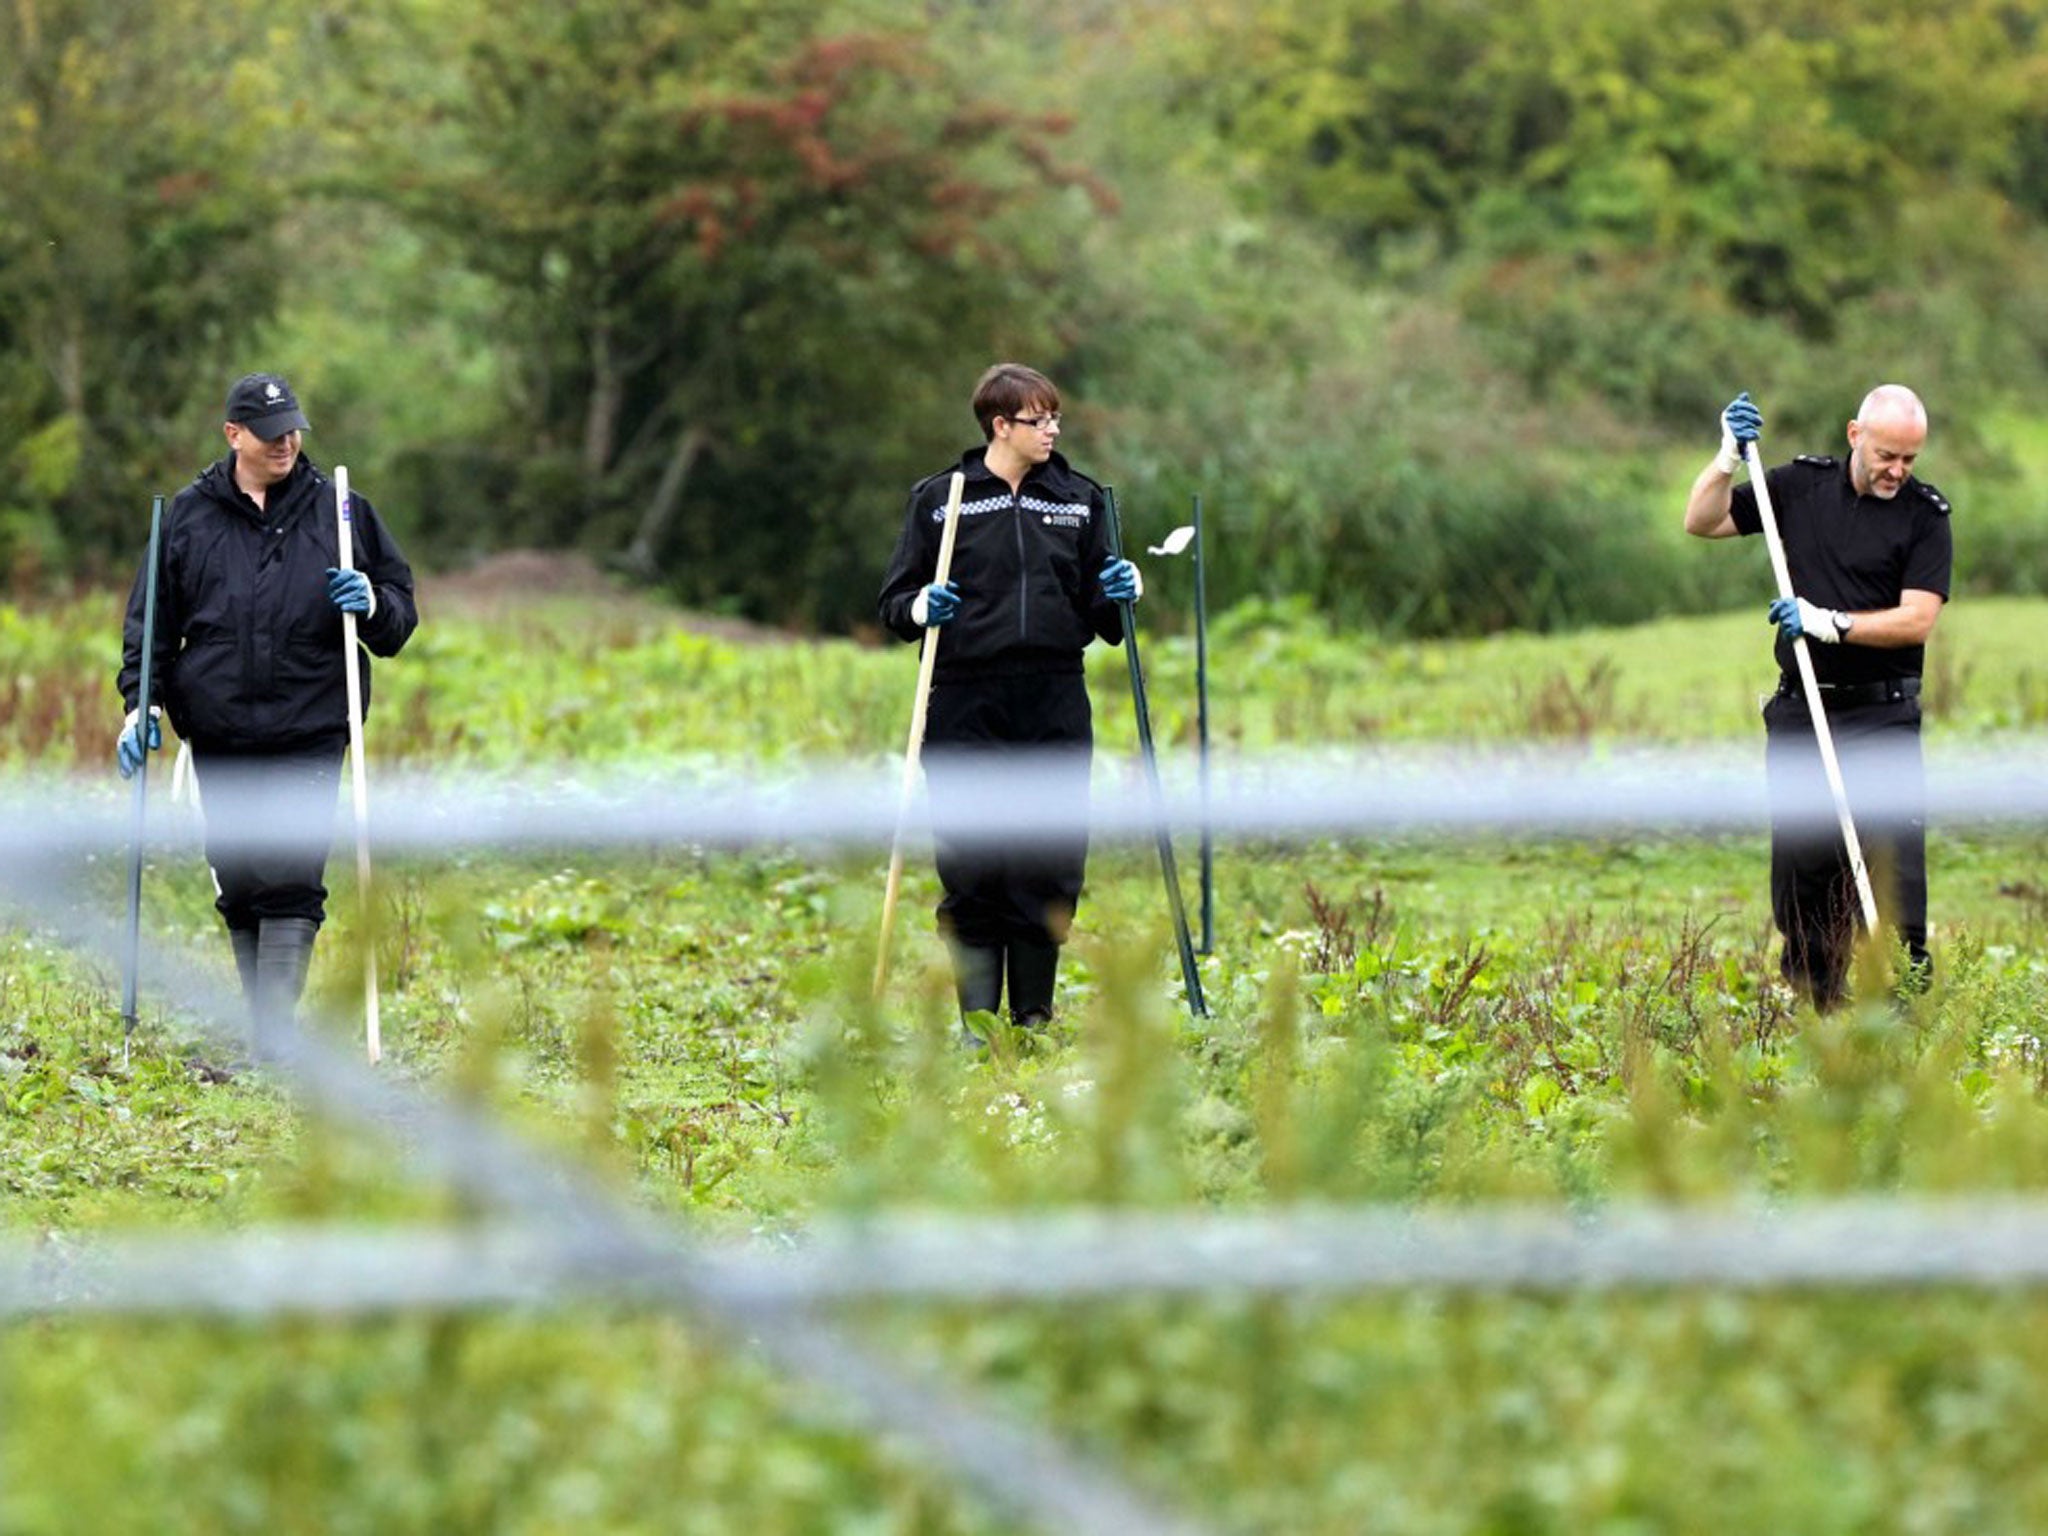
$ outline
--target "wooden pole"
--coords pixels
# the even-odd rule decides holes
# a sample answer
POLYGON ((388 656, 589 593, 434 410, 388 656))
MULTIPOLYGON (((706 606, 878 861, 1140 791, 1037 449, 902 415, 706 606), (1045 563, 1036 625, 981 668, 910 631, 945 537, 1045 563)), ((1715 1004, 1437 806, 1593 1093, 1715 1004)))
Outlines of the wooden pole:
MULTIPOLYGON (((345 611, 342 616, 351 768, 351 784, 360 918, 363 938, 367 1057, 373 1064, 381 1059, 381 1031, 374 914, 368 829, 368 796, 363 721, 362 688, 356 614, 345 611)), ((353 570, 352 520, 346 467, 335 467, 336 508, 339 569, 353 570)))
MULTIPOLYGON (((907 742, 897 821, 886 883, 876 963, 872 980, 872 994, 878 997, 885 986, 891 955, 893 924, 904 864, 903 833, 914 795, 940 633, 938 625, 925 629, 911 723, 907 742)), ((949 579, 964 488, 964 474, 956 471, 951 477, 944 514, 944 525, 932 584, 941 585, 949 579)))

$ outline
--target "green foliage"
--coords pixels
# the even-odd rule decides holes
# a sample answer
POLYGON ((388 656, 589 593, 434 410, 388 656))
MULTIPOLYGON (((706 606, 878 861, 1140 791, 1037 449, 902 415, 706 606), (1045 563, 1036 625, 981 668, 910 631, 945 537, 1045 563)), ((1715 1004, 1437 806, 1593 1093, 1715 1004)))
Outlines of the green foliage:
POLYGON ((279 250, 272 239, 294 161, 286 33, 262 6, 189 0, 23 0, 0 9, 0 446, 0 548, 24 591, 55 556, 96 558, 140 545, 132 532, 151 485, 190 474, 188 430, 217 419, 231 367, 249 357, 252 333, 282 291, 279 250))
POLYGON ((2048 382, 2048 312, 2032 301, 2048 246, 2040 0, 1925 8, 1802 4, 1419 6, 1400 0, 1275 0, 1264 5, 932 4, 914 27, 881 0, 590 7, 382 0, 282 20, 239 7, 40 0, 0 13, 0 557, 15 592, 133 558, 143 507, 218 452, 217 400, 234 371, 282 366, 309 400, 319 460, 345 463, 428 567, 516 544, 575 545, 700 607, 811 629, 863 627, 907 485, 974 440, 964 400, 981 366, 1006 355, 1045 365, 1069 392, 1069 454, 1122 490, 1136 522, 1169 526, 1200 491, 1215 523, 1211 589, 1220 599, 1305 597, 1342 623, 1396 636, 1552 628, 1724 607, 1749 589, 1668 532, 1720 405, 1739 387, 1759 396, 1783 451, 1829 450, 1870 382, 1904 378, 1929 397, 1936 425, 1927 464, 1979 541, 1959 540, 1968 591, 2048 590, 2048 528, 2029 482, 2030 402, 2048 382))
MULTIPOLYGON (((378 666, 371 720, 379 766, 494 770, 559 759, 617 766, 658 761, 718 781, 744 762, 889 761, 900 755, 917 655, 913 647, 705 632, 702 622, 624 595, 477 602, 426 579, 419 593, 429 620, 399 660, 378 666)), ((1698 739, 1754 729, 1757 691, 1776 676, 1761 603, 1716 619, 1672 618, 1616 630, 1445 641, 1393 641, 1342 630, 1309 603, 1245 600, 1212 615, 1210 673, 1218 741, 1231 749, 1411 741, 1698 739)), ((0 774, 27 766, 106 771, 121 710, 112 686, 120 604, 105 594, 61 605, 0 606, 0 774)), ((1945 613, 1930 652, 1926 709, 1945 738, 2048 726, 2048 616, 2038 599, 1965 599, 1945 613)), ((1186 748, 1195 736, 1193 636, 1157 632, 1188 600, 1186 568, 1160 562, 1145 597, 1147 683, 1160 742, 1186 748)), ((1126 664, 1120 651, 1097 646, 1088 653, 1099 740, 1110 753, 1134 750, 1126 664)), ((1695 551, 1753 586, 1768 583, 1761 549, 1720 545, 1695 551)))
POLYGON ((114 648, 118 645, 122 607, 112 596, 55 607, 26 609, 0 602, 0 762, 18 765, 33 761, 103 765, 110 729, 118 730, 120 709, 113 687, 114 648))
MULTIPOLYGON (((963 1053, 937 945, 906 934, 890 996, 868 998, 881 859, 648 852, 396 859, 382 866, 386 1071, 489 1113, 707 1236, 796 1232, 813 1217, 896 1204, 970 1212, 1094 1205, 1251 1211, 1292 1202, 1390 1200, 1430 1210, 1501 1198, 1586 1210, 1638 1196, 1716 1206, 1792 1196, 2048 1190, 2042 837, 2017 830, 1935 838, 1936 987, 1822 1022, 1775 985, 1760 839, 1336 840, 1219 850, 1219 951, 1203 965, 1214 1017, 1195 1023, 1178 1008, 1150 848, 1100 846, 1051 1030, 963 1053)), ((1145 1487, 1237 1530, 1889 1529, 1925 1519, 2015 1533, 2038 1524, 2039 1302, 2028 1294, 1666 1291, 1558 1297, 1411 1292, 1270 1302, 1229 1297, 866 1308, 854 1326, 890 1356, 935 1366, 1088 1443, 1145 1487)), ((815 1421, 812 1401, 768 1380, 742 1347, 695 1319, 572 1313, 266 1322, 43 1320, 0 1329, 0 1525, 11 1531, 670 1529, 686 1505, 693 1530, 1003 1530, 934 1467, 815 1421)), ((177 1009, 153 998, 124 1067, 109 971, 20 926, 0 936, 0 1225, 70 1244, 142 1222, 216 1231, 281 1220, 460 1220, 472 1203, 415 1179, 403 1141, 318 1124, 177 1009)), ((522 738, 468 727, 508 713, 547 755, 586 765, 761 747, 881 756, 898 746, 912 652, 712 640, 614 600, 468 611, 427 589, 434 648, 380 672, 379 761, 504 765, 522 738)), ((1248 746, 1394 737, 1747 740, 1769 632, 1755 615, 1544 638, 1389 644, 1362 640, 1288 608, 1243 604, 1215 626, 1220 739, 1248 746)), ((2039 602, 1959 603, 1937 640, 1934 744, 2048 718, 2039 602)), ((62 609, 0 609, 0 677, 28 679, 29 701, 102 674, 116 606, 104 597, 62 609)), ((148 872, 148 921, 200 976, 231 985, 204 869, 184 859, 148 872)), ((352 1029, 354 901, 344 869, 312 983, 337 1032, 352 1029)), ((1185 752, 1189 646, 1151 647, 1163 741, 1185 752)), ((1133 750, 1111 653, 1095 679, 1106 773, 1133 750)), ((0 709, 0 762, 65 761, 65 736, 37 737, 0 709)), ((901 922, 935 894, 914 859, 901 922)), ((120 901, 111 867, 95 876, 98 911, 120 901)))
POLYGON ((0 1515, 10 1531, 395 1533, 629 1531, 688 1529, 796 1536, 825 1529, 936 1533, 993 1531, 933 1475, 822 1422, 790 1434, 762 1435, 761 1426, 792 1410, 786 1390, 685 1323, 553 1316, 543 1320, 402 1319, 351 1325, 297 1324, 267 1334, 154 1321, 110 1328, 54 1325, 9 1335, 0 1348, 15 1424, 44 1424, 44 1431, 10 1435, 0 1515), (40 1468, 34 1474, 16 1452, 33 1445, 40 1468), (81 1399, 79 1382, 101 1384, 81 1399))
MULTIPOLYGON (((501 425, 502 447, 420 487, 470 527, 478 494, 491 501, 502 538, 579 543, 703 602, 777 608, 782 617, 845 624, 868 613, 872 595, 831 579, 851 561, 873 562, 869 518, 926 465, 911 457, 874 486, 878 440, 937 454, 958 446, 966 392, 1001 327, 976 313, 992 284, 1038 281, 1023 221, 1071 217, 1047 189, 1082 179, 1043 151, 1064 125, 982 96, 913 32, 846 30, 813 5, 675 7, 649 3, 586 11, 539 4, 494 7, 454 21, 441 9, 419 11, 410 31, 361 30, 365 59, 397 46, 451 60, 383 121, 371 119, 360 190, 436 236, 449 261, 488 278, 502 302, 500 334, 519 359, 501 425)), ((427 523, 439 543, 457 530, 427 523)))
MULTIPOLYGON (((1221 205, 1173 214, 1194 227, 1170 240, 1098 230, 1089 249, 1112 276, 1100 298, 1085 301, 1075 431, 1097 473, 1119 483, 1138 544, 1163 536, 1201 494, 1209 527, 1211 593, 1307 600, 1339 626, 1421 636, 1559 626, 1718 606, 1725 570, 1672 536, 1662 465, 1608 452, 1621 435, 1611 416, 1592 409, 1570 433, 1490 362, 1475 328, 1445 305, 1354 291, 1340 263, 1274 221, 1239 217, 1221 205), (1099 411, 1086 403, 1097 396, 1130 403, 1099 411)), ((1149 228, 1154 208, 1134 203, 1131 228, 1149 228)))
POLYGON ((1815 0, 1787 7, 1646 0, 1594 8, 1553 0, 1503 9, 1474 3, 1418 7, 1399 0, 1301 0, 1267 5, 1216 32, 1237 63, 1203 105, 1267 164, 1270 191, 1343 228, 1365 252, 1425 240, 1430 251, 1571 255, 1589 268, 1611 268, 1643 254, 1699 253, 1724 302, 1760 313, 1790 313, 1810 335, 1830 332, 1838 306, 1899 284, 1901 266, 1920 267, 1909 208, 1922 200, 2011 193, 2028 138, 2041 127, 2034 42, 2047 15, 2038 4, 1979 3, 1928 13, 1815 0))
POLYGON ((1696 427, 1739 386, 1767 401, 1775 430, 1829 446, 1865 388, 1880 378, 1908 378, 1934 399, 1950 452, 1969 463, 2001 451, 1975 435, 1974 413, 2041 365, 2040 310, 2026 299, 2041 249, 2038 221, 2013 201, 2038 180, 2042 7, 1984 3, 1929 12, 1818 1, 1788 8, 1639 1, 1627 5, 1413 6, 1394 0, 1289 0, 1247 12, 1215 6, 1185 44, 1180 114, 1218 132, 1220 156, 1245 198, 1335 232, 1377 284, 1452 299, 1494 359, 1553 409, 1583 417, 1588 394, 1630 421, 1696 427))

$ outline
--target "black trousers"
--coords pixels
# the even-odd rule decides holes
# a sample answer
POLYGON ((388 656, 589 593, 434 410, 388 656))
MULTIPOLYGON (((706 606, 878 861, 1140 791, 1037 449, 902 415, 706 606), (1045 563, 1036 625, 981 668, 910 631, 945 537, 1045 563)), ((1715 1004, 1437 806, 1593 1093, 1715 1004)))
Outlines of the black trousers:
MULTIPOLYGON (((1846 998, 1849 966, 1860 923, 1860 908, 1845 844, 1804 697, 1779 693, 1765 704, 1766 762, 1772 809, 1771 891, 1774 921, 1784 940, 1781 969, 1786 979, 1826 1007, 1846 998)), ((1928 965, 1926 856, 1920 708, 1917 699, 1900 700, 1829 710, 1828 719, 1849 805, 1883 921, 1896 929, 1916 967, 1928 965)))
POLYGON ((1066 939, 1082 891, 1088 843, 1085 820, 1092 752, 1092 714, 1084 677, 1078 672, 973 679, 935 683, 930 698, 923 755, 933 812, 937 868, 945 893, 936 910, 939 930, 960 945, 994 949, 1013 943, 1060 944, 1066 939), (999 810, 977 761, 996 752, 1030 761, 1033 790, 1075 807, 1084 829, 1074 835, 996 846, 969 836, 968 829, 977 811, 999 810))
POLYGON ((302 918, 321 924, 325 915, 324 869, 332 839, 337 790, 347 739, 277 751, 224 750, 193 744, 206 826, 206 852, 218 892, 216 906, 228 928, 255 930, 265 918, 302 918))

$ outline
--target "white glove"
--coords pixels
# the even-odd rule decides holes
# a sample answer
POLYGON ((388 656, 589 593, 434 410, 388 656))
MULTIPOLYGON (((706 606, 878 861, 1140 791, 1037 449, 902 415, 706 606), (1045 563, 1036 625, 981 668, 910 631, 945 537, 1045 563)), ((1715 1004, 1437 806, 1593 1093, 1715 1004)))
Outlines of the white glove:
POLYGON ((1745 460, 1740 447, 1728 427, 1724 416, 1721 444, 1715 460, 1715 468, 1721 473, 1732 477, 1745 460))

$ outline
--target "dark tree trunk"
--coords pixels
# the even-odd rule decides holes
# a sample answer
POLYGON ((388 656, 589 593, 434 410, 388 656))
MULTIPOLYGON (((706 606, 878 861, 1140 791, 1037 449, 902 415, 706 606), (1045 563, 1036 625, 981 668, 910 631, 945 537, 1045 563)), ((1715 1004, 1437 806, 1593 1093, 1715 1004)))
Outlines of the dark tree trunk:
POLYGON ((702 425, 688 425, 679 435, 631 543, 618 562, 626 571, 642 579, 652 579, 659 574, 657 555, 680 508, 683 492, 695 463, 711 444, 710 431, 702 425))

